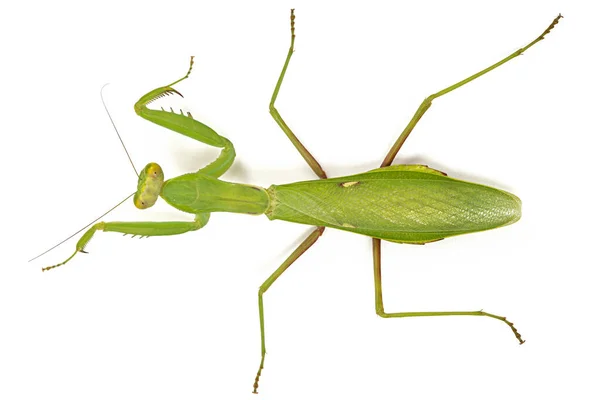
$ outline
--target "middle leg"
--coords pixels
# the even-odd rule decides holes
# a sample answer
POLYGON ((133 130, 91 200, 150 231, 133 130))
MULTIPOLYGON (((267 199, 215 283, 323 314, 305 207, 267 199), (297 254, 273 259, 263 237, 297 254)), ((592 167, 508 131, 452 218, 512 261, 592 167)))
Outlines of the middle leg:
POLYGON ((285 63, 273 93, 269 107, 270 114, 281 128, 304 159, 319 178, 323 179, 327 178, 326 173, 318 162, 294 134, 285 122, 275 107, 275 103, 289 63, 294 50, 295 33, 294 20, 295 20, 294 9, 292 9, 290 18, 291 20, 291 43, 285 63))
POLYGON ((261 374, 264 367, 264 362, 266 353, 265 338, 264 320, 263 299, 263 295, 269 288, 287 269, 293 263, 306 251, 315 243, 322 234, 325 228, 323 227, 317 227, 296 249, 283 263, 259 288, 258 297, 260 323, 261 339, 261 362, 255 378, 253 393, 257 393, 258 385, 261 374))

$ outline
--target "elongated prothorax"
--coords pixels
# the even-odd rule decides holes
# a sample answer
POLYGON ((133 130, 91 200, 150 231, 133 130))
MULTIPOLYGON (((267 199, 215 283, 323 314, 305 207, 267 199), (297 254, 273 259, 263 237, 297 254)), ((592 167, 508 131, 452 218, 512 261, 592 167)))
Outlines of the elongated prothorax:
POLYGON ((226 212, 256 214, 263 214, 269 206, 269 198, 265 189, 255 186, 221 181, 210 176, 199 173, 190 173, 168 180, 164 183, 161 195, 167 203, 183 211, 196 214, 202 212, 226 212))

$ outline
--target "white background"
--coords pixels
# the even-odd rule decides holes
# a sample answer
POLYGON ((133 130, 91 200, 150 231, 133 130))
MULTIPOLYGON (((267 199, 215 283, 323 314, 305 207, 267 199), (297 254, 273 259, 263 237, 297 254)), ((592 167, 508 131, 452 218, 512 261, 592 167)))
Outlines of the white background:
MULTIPOLYGON (((598 136, 598 13, 594 2, 368 2, 208 2, 204 1, 76 2, 53 1, 5 4, 0 29, 2 40, 2 210, 3 230, 0 276, 0 399, 291 399, 295 398, 466 399, 597 398, 600 349, 598 319, 598 136), (500 69, 434 102, 398 156, 396 163, 424 163, 458 177, 510 190, 523 200, 523 220, 509 227, 421 246, 383 243, 384 297, 387 311, 478 310, 507 315, 528 342, 520 347, 507 326, 493 319, 464 317, 382 320, 375 315, 370 239, 330 229, 265 295, 268 354, 258 397, 251 394, 260 351, 256 291, 309 231, 308 227, 242 215, 213 214, 208 225, 200 231, 176 237, 134 239, 98 232, 84 253, 61 268, 42 274, 40 268, 61 261, 73 252, 75 239, 33 262, 25 262, 71 234, 135 190, 136 179, 100 102, 99 90, 106 82, 105 98, 138 170, 151 160, 161 163, 168 178, 197 169, 214 158, 218 151, 146 122, 133 113, 133 103, 145 92, 183 76, 191 53, 197 57, 192 77, 176 87, 186 96, 182 101, 171 97, 161 104, 182 107, 234 142, 239 157, 223 179, 262 185, 312 179, 312 173, 268 114, 268 103, 289 46, 289 8, 296 7, 297 47, 277 104, 283 117, 332 177, 376 168, 423 98, 495 62, 537 37, 560 11, 565 17, 546 39, 500 69)), ((161 204, 142 213, 129 202, 104 220, 154 220, 189 219, 161 204)))

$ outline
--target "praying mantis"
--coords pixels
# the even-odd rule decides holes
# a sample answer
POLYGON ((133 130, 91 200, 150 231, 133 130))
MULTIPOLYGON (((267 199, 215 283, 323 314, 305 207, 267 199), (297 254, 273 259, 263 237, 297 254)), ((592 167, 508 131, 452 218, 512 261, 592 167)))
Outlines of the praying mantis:
POLYGON ((278 112, 275 104, 294 50, 295 34, 295 15, 291 10, 291 44, 269 105, 271 115, 319 179, 282 185, 273 185, 268 188, 229 182, 219 179, 233 164, 236 154, 232 142, 188 114, 147 108, 149 104, 163 96, 182 95, 173 87, 190 76, 194 60, 193 56, 185 76, 165 86, 157 88, 143 95, 134 106, 135 112, 144 119, 221 150, 220 155, 211 163, 197 171, 166 180, 161 167, 156 163, 149 163, 140 173, 136 192, 131 195, 137 209, 151 208, 160 197, 176 209, 194 215, 194 222, 96 222, 77 242, 75 251, 63 262, 42 269, 46 271, 66 264, 79 252, 85 252, 85 247, 97 231, 112 232, 140 236, 156 236, 177 235, 201 229, 208 223, 211 212, 226 212, 265 215, 271 220, 282 220, 316 227, 278 268, 259 287, 258 298, 261 344, 261 360, 253 383, 253 392, 257 393, 265 362, 266 348, 263 297, 270 287, 295 261, 317 241, 327 227, 368 236, 372 240, 375 283, 375 305, 377 315, 384 318, 463 315, 490 317, 506 324, 520 343, 524 341, 512 322, 501 316, 481 311, 389 312, 384 310, 381 277, 381 240, 398 243, 423 244, 435 242, 449 237, 497 228, 517 222, 521 215, 521 204, 519 198, 508 192, 479 184, 450 178, 444 173, 423 165, 392 165, 397 154, 414 128, 435 99, 468 83, 510 61, 544 38, 560 20, 561 14, 533 41, 491 66, 457 83, 429 96, 423 101, 378 168, 370 171, 345 177, 329 178, 319 163, 295 135, 278 112))

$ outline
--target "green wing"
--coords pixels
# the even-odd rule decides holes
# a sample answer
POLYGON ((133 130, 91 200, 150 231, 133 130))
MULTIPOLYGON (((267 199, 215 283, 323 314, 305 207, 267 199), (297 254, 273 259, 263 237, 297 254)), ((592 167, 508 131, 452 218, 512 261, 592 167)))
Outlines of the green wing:
POLYGON ((442 239, 446 237, 496 228, 516 222, 520 217, 521 202, 516 196, 501 190, 478 184, 453 179, 438 171, 419 165, 397 165, 347 177, 315 181, 310 181, 270 187, 271 206, 266 213, 269 218, 318 226, 325 226, 357 233, 394 242, 423 243, 442 239))

